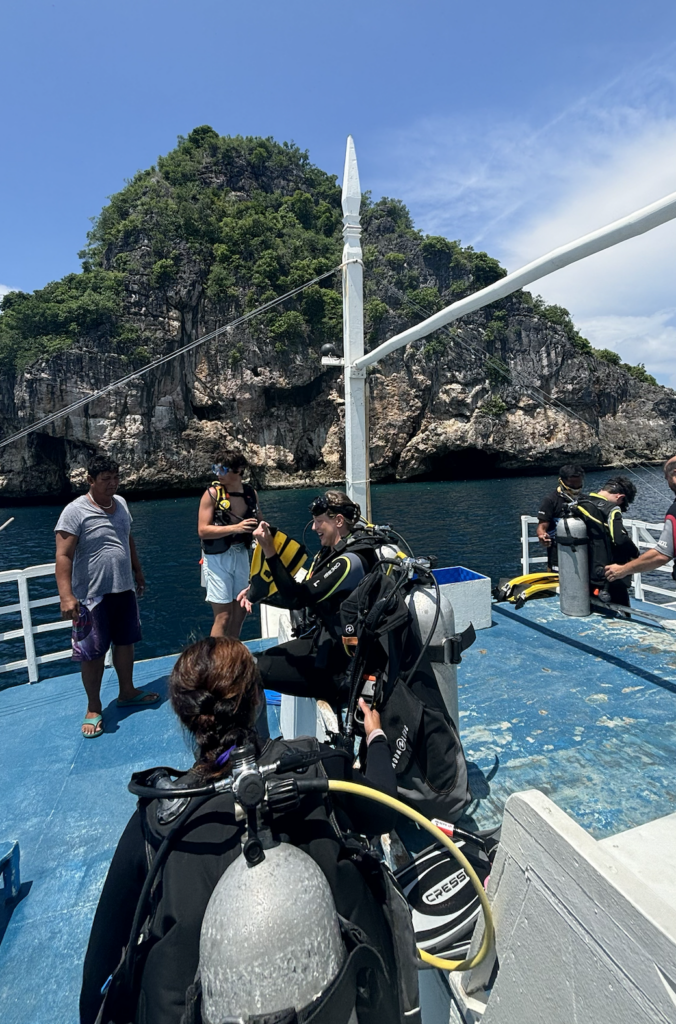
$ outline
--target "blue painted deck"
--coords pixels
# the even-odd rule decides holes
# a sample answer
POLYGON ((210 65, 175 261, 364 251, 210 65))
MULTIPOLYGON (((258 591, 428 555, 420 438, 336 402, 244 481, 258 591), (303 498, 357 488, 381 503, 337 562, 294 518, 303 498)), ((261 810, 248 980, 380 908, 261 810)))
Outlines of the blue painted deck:
MULTIPOLYGON (((498 821, 508 793, 532 787, 541 789, 598 838, 672 812, 676 804, 676 634, 641 624, 593 617, 575 620, 560 616, 557 599, 533 601, 518 612, 506 605, 494 606, 494 627, 481 631, 458 671, 461 726, 475 794, 483 796, 474 817, 483 826, 498 821)), ((132 771, 158 763, 187 768, 193 758, 166 700, 153 708, 117 710, 113 670, 106 671, 102 691, 107 735, 87 742, 78 733, 84 705, 79 675, 65 676, 0 692, 1 780, 0 840, 20 840, 23 889, 11 914, 0 905, 0 1021, 5 1024, 76 1024, 80 971, 89 927, 112 852, 135 803, 125 786, 132 771)), ((136 685, 166 693, 166 676, 175 659, 171 657, 140 663, 136 668, 136 685)), ((273 728, 278 709, 270 709, 273 728)))
MULTIPOLYGON (((476 763, 485 776, 496 775, 486 783, 478 772, 470 772, 475 794, 483 796, 476 817, 482 827, 499 823, 508 794, 538 787, 597 839, 619 832, 673 812, 676 807, 676 633, 635 621, 626 622, 596 614, 584 619, 567 618, 560 613, 557 598, 531 601, 518 611, 510 604, 493 605, 493 627, 479 632, 457 673, 461 733, 468 761, 476 763)), ((633 606, 674 619, 674 612, 634 601, 633 606)))

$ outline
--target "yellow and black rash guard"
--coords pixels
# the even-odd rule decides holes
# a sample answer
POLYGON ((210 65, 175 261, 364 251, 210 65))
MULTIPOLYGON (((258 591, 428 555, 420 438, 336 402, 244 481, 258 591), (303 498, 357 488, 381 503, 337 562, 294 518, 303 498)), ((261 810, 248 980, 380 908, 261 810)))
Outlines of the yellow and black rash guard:
MULTIPOLYGON (((595 584, 605 584, 605 566, 613 563, 624 564, 638 556, 638 551, 625 528, 620 507, 597 493, 593 492, 579 499, 577 507, 579 513, 585 521, 590 542, 589 561, 590 580, 595 584)), ((630 581, 625 579, 624 583, 628 586, 630 581)))
POLYGON ((362 556, 355 552, 346 551, 327 559, 323 551, 315 559, 307 577, 301 582, 296 581, 288 572, 278 555, 271 556, 267 560, 270 571, 284 605, 291 609, 313 608, 321 604, 325 606, 328 613, 337 611, 344 598, 355 589, 368 570, 362 556))

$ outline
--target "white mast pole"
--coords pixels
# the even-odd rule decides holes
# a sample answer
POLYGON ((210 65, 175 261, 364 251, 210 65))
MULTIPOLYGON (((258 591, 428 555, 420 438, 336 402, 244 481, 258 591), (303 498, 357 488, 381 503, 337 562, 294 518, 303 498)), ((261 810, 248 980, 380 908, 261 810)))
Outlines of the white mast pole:
POLYGON ((348 135, 346 150, 342 195, 344 251, 343 256, 343 337, 345 412, 346 487, 348 495, 360 505, 364 516, 370 521, 371 517, 368 429, 368 396, 365 370, 354 365, 364 354, 363 305, 363 274, 360 216, 361 193, 354 140, 348 135))

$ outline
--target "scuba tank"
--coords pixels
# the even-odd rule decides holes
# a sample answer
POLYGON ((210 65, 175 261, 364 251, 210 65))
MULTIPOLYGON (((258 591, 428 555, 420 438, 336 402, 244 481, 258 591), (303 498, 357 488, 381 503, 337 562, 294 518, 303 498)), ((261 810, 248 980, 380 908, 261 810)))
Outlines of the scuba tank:
MULTIPOLYGON (((410 1014, 410 997, 417 1006, 417 973, 413 957, 404 958, 402 970, 408 989, 397 978, 392 992, 392 976, 375 944, 355 922, 339 916, 328 879, 315 860, 287 841, 287 836, 273 834, 275 815, 289 815, 302 806, 304 794, 311 794, 315 814, 318 795, 328 793, 329 781, 321 768, 304 776, 327 756, 341 756, 351 765, 353 757, 346 752, 322 751, 316 741, 307 739, 292 749, 282 743, 274 761, 260 765, 252 745, 235 748, 230 755, 231 775, 211 780, 167 782, 168 777, 180 774, 170 769, 152 769, 133 775, 128 789, 146 801, 157 800, 169 828, 146 876, 124 958, 107 984, 97 1024, 125 1024, 134 1019, 148 942, 143 923, 163 914, 162 897, 153 910, 150 895, 165 886, 164 865, 189 816, 214 797, 232 794, 237 818, 247 820, 239 855, 229 862, 208 898, 200 926, 198 970, 186 993, 182 1024, 294 1024, 300 1020, 307 1024, 379 1024, 376 1007, 387 1006, 388 1021, 420 1024, 419 1015, 410 1014)), ((402 938, 390 930, 395 950, 415 946, 409 918, 409 932, 402 938)), ((389 913, 384 906, 385 926, 391 928, 389 913)))
POLYGON ((399 560, 392 575, 369 573, 341 606, 343 642, 352 654, 348 675, 349 699, 344 727, 345 736, 349 742, 360 725, 357 708, 360 695, 380 712, 382 726, 392 751, 399 798, 429 817, 441 817, 450 823, 460 817, 471 798, 468 785, 467 768, 457 726, 457 696, 456 667, 463 651, 475 641, 475 631, 471 624, 460 634, 455 634, 451 603, 441 595, 428 558, 399 560))
MULTIPOLYGON (((202 988, 202 1018, 205 1024, 221 1024, 225 1020, 241 1020, 293 1010, 298 1014, 325 992, 337 976, 346 959, 337 912, 327 879, 311 857, 286 842, 265 850, 265 860, 252 866, 241 855, 223 874, 208 903, 201 929, 199 964, 202 988)), ((353 1006, 346 1020, 357 1023, 353 1006)))
POLYGON ((453 608, 449 599, 441 592, 439 599, 439 612, 436 623, 437 595, 433 586, 415 586, 405 599, 416 638, 421 646, 429 639, 428 653, 440 691, 447 709, 455 725, 459 728, 459 713, 457 687, 457 662, 438 660, 434 653, 441 649, 442 658, 445 639, 455 636, 455 621, 453 608))
POLYGON ((589 557, 588 549, 589 545, 587 530, 585 523, 569 513, 559 520, 557 528, 558 561, 559 575, 560 605, 561 613, 574 617, 583 617, 591 615, 590 592, 589 557))

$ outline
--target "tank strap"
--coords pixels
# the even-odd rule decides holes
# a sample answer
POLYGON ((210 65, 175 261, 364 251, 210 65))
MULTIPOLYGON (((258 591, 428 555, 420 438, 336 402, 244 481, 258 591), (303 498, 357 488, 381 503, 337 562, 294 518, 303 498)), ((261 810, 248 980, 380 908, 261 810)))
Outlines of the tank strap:
POLYGON ((462 662, 461 654, 471 646, 476 640, 476 632, 471 622, 463 631, 445 639, 439 644, 430 644, 427 649, 429 659, 432 663, 457 665, 462 662))
POLYGON ((570 547, 574 549, 575 547, 589 545, 590 541, 588 537, 575 537, 568 535, 562 535, 557 532, 557 545, 560 547, 570 547))
MULTIPOLYGON (((334 980, 315 1004, 301 1010, 288 1018, 280 1017, 279 1024, 301 1024, 348 1024, 356 1003, 358 976, 362 972, 369 971, 375 986, 386 983, 387 973, 383 961, 376 949, 370 944, 362 931, 352 924, 341 919, 343 935, 347 945, 356 942, 334 980)), ((377 992, 369 991, 368 998, 369 1005, 376 1006, 379 1002, 377 992)), ((274 1024, 266 1018, 251 1018, 251 1024, 274 1024)))
MULTIPOLYGON (((384 984, 387 976, 383 960, 361 930, 340 918, 341 930, 349 952, 347 957, 333 981, 317 1000, 299 1011, 290 1008, 266 1014, 249 1015, 245 1018, 238 1018, 239 1024, 348 1024, 357 1000, 358 982, 361 990, 365 976, 359 977, 361 972, 369 971, 369 981, 377 979, 376 983, 384 984)), ((186 1009, 180 1024, 203 1024, 201 979, 198 972, 197 978, 186 994, 186 1009)), ((368 1001, 377 1006, 378 994, 373 991, 373 984, 369 984, 368 1001)), ((414 1017, 413 1024, 420 1024, 414 1017)))

